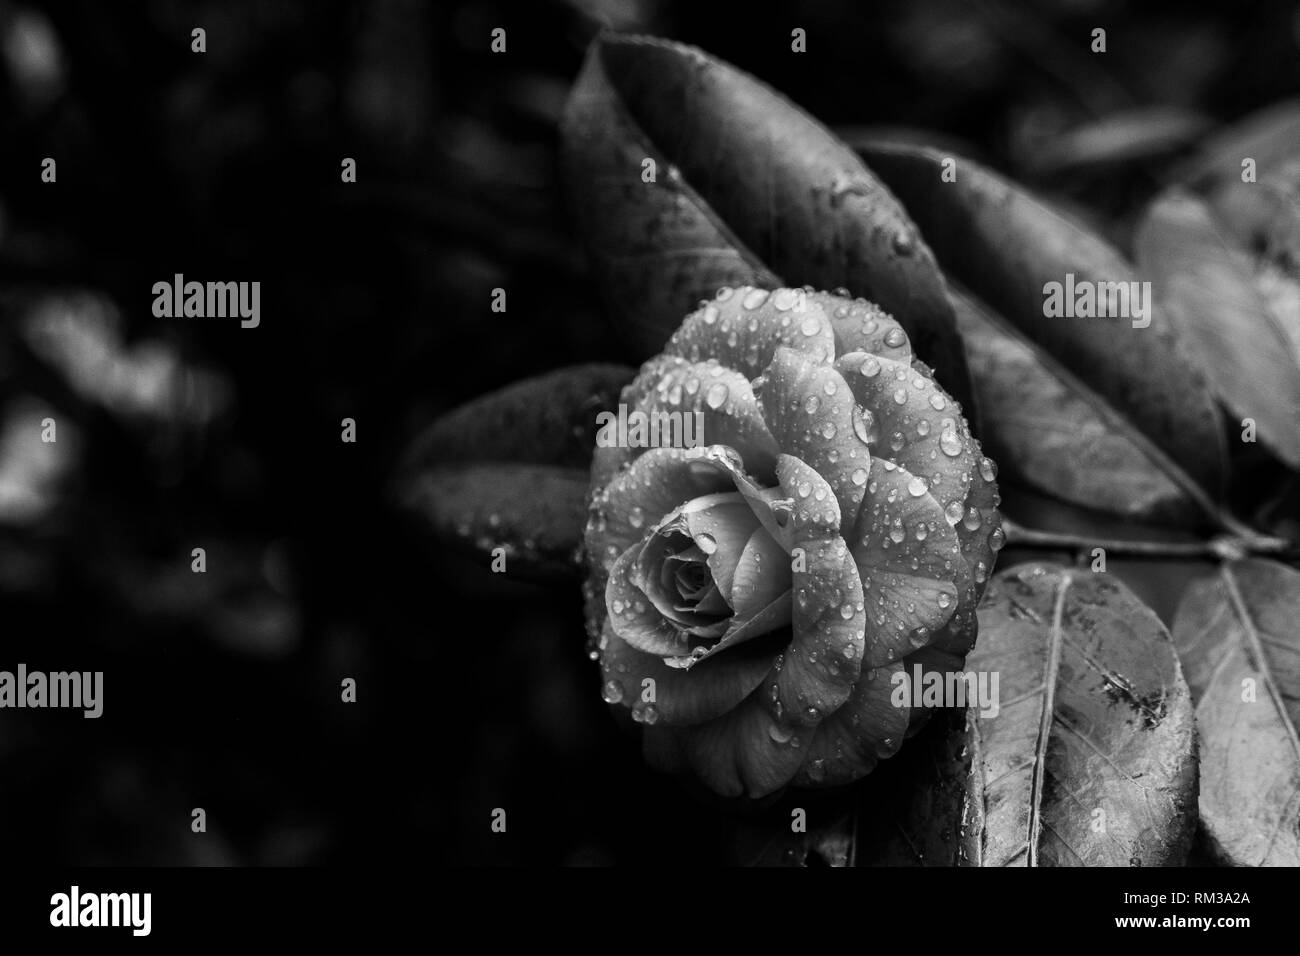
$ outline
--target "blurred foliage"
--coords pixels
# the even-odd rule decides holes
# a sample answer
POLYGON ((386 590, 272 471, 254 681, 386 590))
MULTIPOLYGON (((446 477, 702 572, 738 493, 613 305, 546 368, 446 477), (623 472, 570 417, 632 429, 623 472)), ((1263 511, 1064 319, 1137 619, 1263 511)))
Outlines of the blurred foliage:
POLYGON ((927 129, 1058 198, 1121 241, 1178 156, 1207 129, 1300 89, 1300 17, 1291 3, 941 0, 683 3, 679 0, 199 2, 0 2, 0 595, 5 667, 105 670, 105 716, 9 711, 0 716, 0 854, 55 863, 321 863, 406 857, 428 863, 708 863, 723 858, 719 817, 646 769, 609 718, 582 650, 579 594, 512 583, 428 547, 384 503, 394 457, 420 426, 470 397, 566 363, 624 359, 600 315, 556 185, 556 123, 585 44, 602 23, 692 41, 768 82, 833 126, 927 129), (151 286, 172 276, 263 282, 263 321, 154 319, 151 286), (487 37, 497 25, 508 29, 508 54, 491 55, 487 37), (792 28, 808 30, 808 55, 789 55, 792 28), (339 703, 339 681, 358 678, 358 704, 339 703), (508 809, 508 835, 490 834, 492 807, 508 809), (58 420, 58 445, 38 443, 44 416, 58 420), (207 809, 209 833, 190 834, 190 808, 207 809), (189 572, 191 548, 207 548, 207 576, 189 572), (1108 30, 1108 53, 1087 52, 1093 27, 1108 30), (57 185, 39 183, 43 157, 58 159, 57 185), (342 157, 357 159, 358 183, 339 183, 342 157), (341 418, 357 419, 358 444, 339 441, 341 418), (509 290, 509 312, 489 311, 492 288, 509 290), (207 54, 190 53, 192 27, 207 29, 207 54))

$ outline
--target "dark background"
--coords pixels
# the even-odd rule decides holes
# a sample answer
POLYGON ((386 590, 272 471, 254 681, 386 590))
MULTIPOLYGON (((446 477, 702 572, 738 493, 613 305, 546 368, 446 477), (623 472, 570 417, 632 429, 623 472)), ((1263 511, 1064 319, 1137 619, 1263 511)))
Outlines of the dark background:
POLYGON ((597 22, 693 42, 766 80, 851 139, 879 126, 927 129, 1071 205, 1121 242, 1134 213, 1168 176, 1173 160, 1207 130, 1300 89, 1300 20, 1292 3, 901 0, 784 3, 612 0, 490 2, 0 3, 0 669, 104 670, 105 714, 95 722, 69 712, 0 710, 0 858, 55 863, 287 864, 356 862, 705 864, 726 858, 724 815, 649 770, 600 702, 596 667, 584 655, 578 588, 515 584, 434 547, 388 500, 397 457, 425 423, 464 400, 529 375, 579 361, 627 361, 602 318, 556 184, 557 120, 597 22), (236 319, 154 319, 151 286, 180 272, 192 279, 262 281, 262 327, 243 330, 236 319), (38 442, 45 415, 59 422, 56 446, 38 442), (489 832, 492 808, 508 809, 508 834, 489 832), (1107 28, 1108 53, 1088 52, 1093 27, 1107 28), (207 574, 190 573, 191 548, 207 548, 207 574), (342 678, 358 680, 358 703, 339 702, 342 678), (357 159, 358 183, 340 183, 342 157, 357 159), (509 312, 490 312, 492 288, 508 289, 509 312), (44 156, 58 160, 57 184, 39 182, 44 156), (489 53, 489 33, 506 28, 508 53, 489 53), (357 444, 340 442, 341 418, 357 420, 357 444), (792 28, 807 30, 808 53, 790 53, 792 28), (193 807, 207 810, 208 833, 190 833, 193 807), (193 27, 207 29, 207 53, 189 51, 193 27))

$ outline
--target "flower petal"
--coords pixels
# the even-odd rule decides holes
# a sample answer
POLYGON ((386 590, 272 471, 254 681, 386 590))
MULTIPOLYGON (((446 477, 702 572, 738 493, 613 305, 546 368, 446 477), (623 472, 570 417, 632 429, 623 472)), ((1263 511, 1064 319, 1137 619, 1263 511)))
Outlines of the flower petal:
POLYGON ((714 581, 724 597, 729 599, 736 567, 748 542, 760 525, 757 515, 741 493, 733 492, 696 499, 683 508, 691 535, 707 556, 706 560, 714 581))
POLYGON ((929 643, 936 631, 949 621, 961 596, 958 584, 966 575, 956 533, 921 479, 889 461, 876 460, 851 542, 861 579, 867 615, 865 667, 875 667, 898 660, 929 643))
POLYGON ((806 728, 794 727, 774 717, 764 687, 760 686, 735 708, 717 719, 695 726, 683 728, 678 735, 682 755, 695 774, 713 790, 723 796, 759 798, 778 790, 789 782, 805 759, 807 744, 812 736, 806 728))
POLYGON ((860 505, 872 456, 864 436, 859 436, 854 426, 855 398, 842 376, 833 368, 815 364, 797 351, 781 348, 764 373, 759 396, 765 418, 782 451, 798 458, 810 466, 828 482, 840 505, 843 529, 850 527, 860 505))
POLYGON ((790 557, 778 542, 763 528, 758 528, 751 535, 734 570, 729 598, 737 618, 748 620, 782 596, 790 594, 792 577, 790 557))
POLYGON ((794 606, 792 623, 793 640, 785 652, 775 682, 779 705, 776 712, 790 721, 811 727, 844 704, 860 674, 864 648, 864 596, 855 562, 843 540, 837 536, 798 541, 806 556, 803 566, 796 566, 793 573, 794 606))
MULTIPOLYGON (((698 447, 704 443, 732 445, 743 458, 747 470, 769 479, 777 446, 762 417, 747 376, 714 360, 696 363, 674 355, 658 355, 642 365, 635 379, 622 390, 619 403, 628 420, 628 438, 632 438, 633 414, 678 416, 658 420, 660 445, 665 431, 677 447, 684 447, 687 425, 691 426, 691 444, 698 447), (699 425, 696 429, 692 414, 700 413, 699 425)), ((604 442, 599 431, 592 465, 593 489, 603 487, 622 469, 648 449, 604 442)), ((648 441, 653 437, 648 430, 643 438, 648 441)))
POLYGON ((687 640, 680 630, 668 622, 659 610, 633 581, 633 574, 640 547, 633 545, 624 552, 611 569, 605 590, 608 620, 616 634, 637 650, 663 657, 682 654, 687 648, 687 640))
POLYGON ((873 413, 871 450, 873 457, 891 460, 926 481, 930 493, 944 509, 962 544, 963 559, 975 580, 964 589, 962 606, 973 604, 991 570, 995 549, 989 541, 999 542, 1000 519, 996 511, 996 489, 992 484, 995 467, 983 456, 957 404, 934 381, 929 369, 917 361, 911 366, 862 353, 842 356, 835 365, 852 389, 859 404, 873 413))
POLYGON ((711 493, 733 490, 734 486, 729 474, 723 469, 688 459, 682 449, 660 448, 648 450, 594 495, 589 510, 585 541, 588 559, 606 572, 627 548, 643 539, 650 529, 675 509, 689 501, 711 493))
POLYGON ((641 713, 644 719, 646 704, 653 703, 657 717, 657 725, 680 726, 697 724, 714 719, 738 706, 760 683, 770 671, 777 649, 770 643, 752 642, 747 646, 688 671, 666 665, 661 658, 638 651, 621 638, 607 625, 602 641, 601 666, 605 699, 641 713), (644 699, 653 687, 653 701, 644 699))
POLYGON ((909 364, 912 357, 910 342, 900 324, 878 305, 864 298, 856 298, 825 292, 810 293, 810 299, 820 305, 831 320, 835 341, 836 355, 843 355, 857 351, 867 352, 909 364))
POLYGON ((687 317, 665 346, 665 354, 682 356, 696 363, 712 358, 752 379, 768 366, 779 347, 789 347, 803 353, 815 364, 829 364, 835 357, 834 333, 828 316, 806 291, 801 289, 778 289, 772 292, 743 285, 734 289, 720 289, 717 297, 687 317))
POLYGON ((793 781, 796 785, 815 787, 849 784, 871 772, 879 760, 893 755, 901 746, 909 725, 909 706, 905 701, 901 707, 893 703, 894 675, 904 673, 903 665, 896 663, 863 673, 845 704, 817 727, 809 747, 806 761, 793 781))

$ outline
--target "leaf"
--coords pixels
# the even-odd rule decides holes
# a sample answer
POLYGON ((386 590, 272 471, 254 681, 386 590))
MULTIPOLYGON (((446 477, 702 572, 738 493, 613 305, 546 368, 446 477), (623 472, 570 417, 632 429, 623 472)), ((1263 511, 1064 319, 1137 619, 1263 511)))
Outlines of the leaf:
POLYGON ((985 452, 1000 464, 1002 476, 1076 505, 1140 520, 1180 525, 1193 523, 1212 507, 1193 480, 1107 402, 983 304, 954 286, 952 296, 971 368, 977 402, 980 408, 985 452))
POLYGON ((1045 285, 1050 282, 1064 283, 1070 274, 1078 284, 1140 281, 1141 275, 1116 249, 992 172, 967 159, 956 158, 956 182, 942 182, 944 155, 933 149, 890 144, 864 147, 870 167, 901 197, 946 270, 1124 416, 1215 498, 1224 481, 1225 453, 1216 404, 1203 374, 1188 354, 1173 325, 1156 317, 1147 328, 1134 328, 1128 319, 1049 318, 1044 315, 1045 285))
POLYGON ((504 548, 505 572, 538 579, 577 574, 577 560, 586 519, 586 499, 599 412, 616 406, 621 388, 635 373, 624 366, 593 364, 568 367, 512 385, 469 402, 435 421, 414 441, 398 470, 395 493, 399 506, 418 516, 435 537, 471 554, 490 568, 496 547, 504 548))
POLYGON ((597 412, 616 407, 621 388, 632 379, 636 371, 623 365, 588 364, 567 367, 511 385, 471 401, 439 418, 413 442, 404 467, 413 468, 449 461, 502 461, 537 462, 585 469, 589 466, 595 444, 597 412))
POLYGON ((1153 612, 1112 576, 1030 563, 997 574, 980 608, 980 640, 967 662, 967 670, 999 675, 999 712, 973 721, 970 744, 979 755, 973 768, 972 799, 982 799, 984 813, 976 834, 981 865, 1179 865, 1186 858, 1195 824, 1196 766, 1192 705, 1168 631, 1153 612))
POLYGON ((932 256, 901 206, 853 152, 820 124, 761 82, 689 46, 652 38, 604 34, 592 44, 567 106, 563 128, 564 168, 572 207, 586 241, 608 310, 641 359, 657 352, 690 309, 722 285, 845 287, 893 313, 946 390, 969 408, 969 385, 945 285, 932 256), (642 181, 645 161, 655 162, 655 182, 642 181))
POLYGON ((968 720, 975 718, 972 711, 953 708, 938 711, 920 732, 906 743, 898 755, 885 762, 864 782, 858 805, 855 866, 977 866, 979 847, 974 837, 981 831, 982 802, 971 799, 968 783, 977 752, 970 747, 968 720))
POLYGON ((400 491, 400 503, 409 511, 419 515, 438 538, 476 556, 489 568, 496 548, 504 548, 504 572, 532 578, 554 578, 578 574, 578 559, 586 513, 588 474, 585 470, 545 465, 506 463, 459 463, 420 470, 400 491))
POLYGON ((1300 866, 1300 635, 1300 572, 1271 560, 1249 559, 1222 564, 1216 576, 1190 586, 1177 611, 1173 631, 1196 705, 1196 717, 1201 737, 1200 814, 1213 853, 1232 865, 1300 866))
POLYGON ((1232 250, 1221 237, 1207 205, 1189 193, 1176 190, 1157 199, 1148 210, 1135 238, 1138 258, 1161 298, 1160 308, 1169 311, 1222 401, 1239 418, 1253 418, 1258 424, 1258 439, 1292 468, 1300 468, 1300 369, 1288 338, 1253 283, 1245 256, 1232 250))
POLYGON ((1203 114, 1177 106, 1159 105, 1119 111, 1083 123, 1041 143, 1025 161, 1036 175, 1059 174, 1066 171, 1119 166, 1140 161, 1162 158, 1185 147, 1204 133, 1209 122, 1203 114))
POLYGON ((1195 156, 1184 164, 1174 177, 1180 181, 1191 182, 1207 178, 1230 177, 1240 180, 1243 158, 1253 158, 1259 169, 1264 169, 1295 154, 1296 144, 1300 142, 1300 99, 1292 99, 1273 104, 1227 126, 1202 143, 1195 156))

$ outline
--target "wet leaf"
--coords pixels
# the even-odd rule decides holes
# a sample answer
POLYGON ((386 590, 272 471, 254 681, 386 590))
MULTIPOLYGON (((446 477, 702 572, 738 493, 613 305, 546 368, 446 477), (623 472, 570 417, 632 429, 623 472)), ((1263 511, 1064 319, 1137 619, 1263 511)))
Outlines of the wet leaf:
POLYGON ((1154 613, 1111 575, 1027 563, 997 574, 980 609, 980 640, 967 662, 967 670, 999 674, 998 712, 971 722, 970 746, 976 754, 971 785, 972 800, 982 798, 983 814, 974 833, 980 865, 1178 865, 1186 858, 1195 824, 1196 760, 1191 699, 1167 630, 1154 613))
POLYGON ((641 359, 657 353, 688 311, 722 285, 845 287, 882 305, 905 327, 919 355, 934 368, 943 387, 969 407, 965 366, 944 284, 932 256, 899 203, 851 150, 803 111, 760 82, 694 48, 663 40, 606 34, 593 43, 568 104, 563 130, 564 166, 571 203, 588 246, 609 312, 641 359), (649 162, 654 162, 654 181, 644 181, 649 162))
POLYGON ((1291 342, 1252 281, 1248 258, 1225 243, 1206 204, 1188 192, 1175 191, 1158 198, 1148 210, 1136 236, 1138 259, 1160 297, 1159 309, 1168 310, 1190 348, 1197 356, 1218 396, 1238 419, 1251 418, 1258 423, 1258 440, 1293 468, 1300 468, 1300 373, 1291 342))
POLYGON ((504 557, 504 573, 532 578, 564 577, 578 574, 577 562, 585 520, 588 477, 586 470, 545 465, 509 463, 458 463, 423 469, 405 482, 398 494, 401 506, 422 518, 437 538, 473 555, 489 569, 495 558, 504 557))
POLYGON ((977 299, 954 287, 952 296, 966 348, 982 422, 985 453, 999 463, 1003 476, 1073 504, 1139 520, 1182 525, 1204 520, 1207 501, 1192 479, 1109 403, 977 299))
POLYGON ((1153 310, 1149 327, 1134 327, 1132 318, 1046 317, 1046 283, 1092 283, 1094 288, 1143 280, 1142 274, 1113 247, 996 174, 967 159, 956 157, 956 182, 942 181, 945 156, 934 149, 896 145, 867 146, 863 150, 870 165, 904 201, 944 268, 1030 340, 1121 413, 1213 497, 1217 497, 1224 480, 1225 454, 1217 407, 1206 380, 1172 323, 1153 310))
POLYGON ((1177 611, 1173 632, 1194 699, 1201 744, 1200 814, 1212 853, 1232 865, 1300 866, 1300 628, 1300 571, 1264 559, 1247 559, 1222 565, 1217 574, 1190 587, 1177 611))
POLYGON ((630 367, 608 364, 590 364, 567 367, 511 385, 468 402, 438 419, 413 442, 405 467, 416 468, 450 461, 517 461, 585 468, 590 464, 597 431, 597 413, 615 409, 621 389, 636 373, 630 367))

